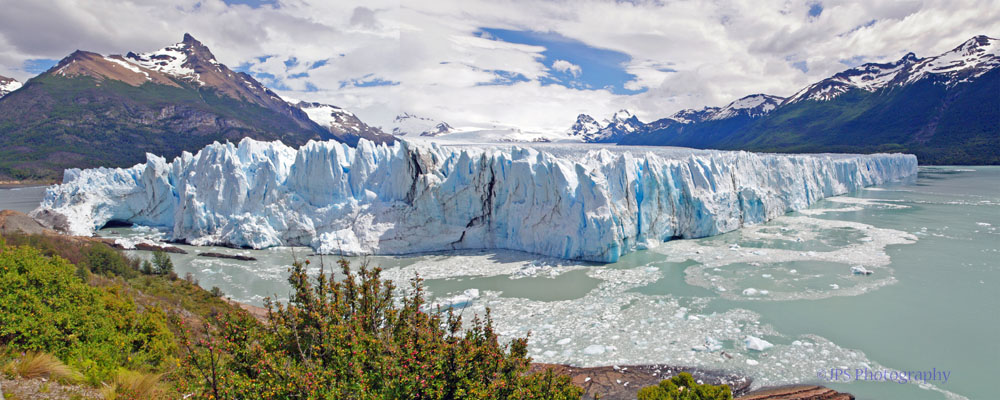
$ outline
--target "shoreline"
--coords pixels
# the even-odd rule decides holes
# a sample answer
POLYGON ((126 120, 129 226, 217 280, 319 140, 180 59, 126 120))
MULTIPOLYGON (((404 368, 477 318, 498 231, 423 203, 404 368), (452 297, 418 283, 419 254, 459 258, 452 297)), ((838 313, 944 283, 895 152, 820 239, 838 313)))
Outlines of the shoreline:
POLYGON ((20 181, 14 180, 12 181, 0 181, 0 189, 8 189, 30 187, 45 187, 60 183, 57 181, 20 181))
MULTIPOLYGON (((761 388, 751 391, 752 378, 716 370, 708 370, 692 367, 661 364, 587 367, 577 367, 565 364, 532 363, 530 371, 537 372, 549 368, 560 374, 568 375, 575 385, 584 389, 584 399, 591 399, 597 396, 605 400, 622 399, 635 399, 640 388, 658 384, 660 380, 666 379, 681 372, 688 372, 701 382, 713 384, 729 384, 735 398, 753 400, 798 400, 817 399, 846 400, 855 399, 851 394, 837 392, 831 389, 817 385, 800 384, 761 388)), ((122 246, 106 238, 70 236, 46 229, 28 216, 14 211, 4 210, 0 215, 0 233, 6 234, 15 231, 47 235, 58 235, 85 241, 99 242, 113 248, 123 249, 122 246)), ((266 308, 248 304, 229 299, 223 299, 231 304, 238 307, 262 322, 266 322, 268 312, 266 308)), ((150 246, 136 246, 135 250, 163 250, 171 252, 170 245, 162 247, 150 246)))
MULTIPOLYGON (((751 390, 753 379, 749 377, 718 370, 710 370, 686 366, 673 366, 664 364, 622 365, 591 367, 578 367, 566 364, 539 363, 533 362, 528 372, 540 372, 550 368, 558 374, 564 374, 570 377, 574 385, 584 389, 583 399, 593 399, 598 398, 608 400, 634 400, 640 388, 654 385, 681 372, 689 372, 697 381, 716 385, 725 384, 730 386, 734 399, 757 400, 855 400, 854 396, 848 393, 842 393, 820 385, 810 384, 794 384, 764 387, 751 390)), ((242 309, 260 321, 265 323, 268 312, 266 308, 248 304, 229 299, 224 300, 242 309)))

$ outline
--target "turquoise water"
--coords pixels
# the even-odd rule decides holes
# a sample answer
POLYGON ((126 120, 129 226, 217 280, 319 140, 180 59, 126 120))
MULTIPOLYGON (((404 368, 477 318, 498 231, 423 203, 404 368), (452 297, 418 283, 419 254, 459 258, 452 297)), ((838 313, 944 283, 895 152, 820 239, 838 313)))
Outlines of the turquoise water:
MULTIPOLYGON (((761 384, 816 382, 851 392, 861 399, 907 398, 911 399, 994 398, 991 379, 1000 358, 1000 291, 1000 167, 922 167, 916 184, 878 187, 819 202, 808 210, 782 217, 766 224, 710 238, 672 242, 623 257, 617 264, 600 265, 545 258, 518 252, 469 251, 401 257, 368 257, 367 261, 385 268, 385 276, 403 283, 419 273, 438 304, 460 304, 470 316, 491 308, 498 330, 505 338, 530 334, 531 355, 538 361, 591 365, 658 363, 691 365, 744 372, 761 384), (832 382, 818 374, 833 368, 854 369, 865 366, 905 371, 933 369, 950 371, 949 379, 921 389, 918 385, 883 382, 832 382), (746 335, 763 338, 775 346, 764 351, 749 350, 742 342, 746 335), (851 274, 853 265, 873 271, 869 276, 851 274), (714 340, 719 348, 701 349, 714 340)), ((204 287, 217 286, 236 300, 260 304, 265 296, 286 298, 288 289, 284 281, 289 263, 294 259, 310 259, 315 267, 321 260, 306 248, 282 248, 257 251, 183 246, 189 255, 173 255, 179 273, 192 272, 204 287), (252 262, 196 257, 200 250, 255 256, 260 261, 252 262)), ((29 192, 0 189, 0 208, 31 203, 29 192)), ((150 235, 147 230, 118 228, 101 232, 109 236, 150 235)), ((337 258, 325 257, 328 267, 337 258)))

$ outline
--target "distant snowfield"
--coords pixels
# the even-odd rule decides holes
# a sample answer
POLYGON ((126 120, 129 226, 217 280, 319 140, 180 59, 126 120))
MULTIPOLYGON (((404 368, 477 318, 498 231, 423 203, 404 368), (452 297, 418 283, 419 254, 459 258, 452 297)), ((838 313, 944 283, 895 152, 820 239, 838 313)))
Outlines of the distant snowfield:
POLYGON ((73 234, 88 235, 111 221, 163 228, 170 238, 198 245, 221 244, 258 248, 304 244, 324 254, 393 254, 466 249, 510 249, 567 259, 614 262, 622 255, 673 239, 705 237, 768 221, 789 211, 802 209, 820 199, 915 175, 918 165, 915 156, 898 154, 850 155, 785 155, 654 147, 629 147, 580 144, 459 144, 455 133, 450 141, 417 141, 378 146, 363 139, 355 149, 337 142, 311 142, 298 150, 276 142, 261 142, 245 139, 238 144, 211 144, 196 154, 185 153, 171 162, 150 154, 147 162, 127 169, 66 170, 63 184, 52 187, 33 216, 53 227, 73 234))

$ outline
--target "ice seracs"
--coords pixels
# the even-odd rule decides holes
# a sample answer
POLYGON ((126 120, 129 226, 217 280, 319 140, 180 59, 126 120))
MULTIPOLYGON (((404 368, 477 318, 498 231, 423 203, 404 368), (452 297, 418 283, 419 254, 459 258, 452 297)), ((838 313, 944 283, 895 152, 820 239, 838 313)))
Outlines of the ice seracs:
POLYGON ((916 174, 916 157, 899 154, 849 155, 787 155, 657 148, 639 154, 615 147, 593 149, 594 145, 539 145, 535 148, 506 145, 454 146, 400 142, 382 146, 362 139, 355 148, 336 142, 311 142, 297 150, 279 143, 245 139, 238 144, 211 144, 195 154, 185 153, 171 161, 149 154, 147 162, 128 169, 67 170, 62 184, 48 188, 44 201, 31 215, 49 226, 74 234, 89 235, 112 220, 162 228, 174 239, 196 244, 222 244, 259 248, 282 245, 307 245, 322 253, 357 254, 398 254, 459 249, 511 249, 569 259, 613 262, 626 253, 671 239, 706 237, 762 222, 828 197, 916 174))

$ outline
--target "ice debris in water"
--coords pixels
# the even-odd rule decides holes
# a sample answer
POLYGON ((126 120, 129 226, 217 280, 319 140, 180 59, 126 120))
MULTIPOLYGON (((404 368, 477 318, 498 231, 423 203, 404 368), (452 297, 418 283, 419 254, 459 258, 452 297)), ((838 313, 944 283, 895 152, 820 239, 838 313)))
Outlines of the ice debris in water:
POLYGON ((443 250, 497 248, 519 250, 561 258, 611 262, 638 248, 675 237, 699 238, 770 220, 789 211, 803 209, 819 199, 915 175, 918 165, 915 156, 898 154, 846 155, 785 155, 722 151, 653 149, 640 153, 631 150, 590 146, 529 148, 505 145, 445 146, 401 142, 381 146, 362 139, 354 148, 338 142, 310 142, 296 150, 280 143, 244 139, 238 144, 210 144, 196 154, 185 153, 171 161, 148 153, 147 162, 127 169, 67 169, 62 184, 51 187, 33 217, 51 226, 76 235, 88 235, 112 220, 168 229, 171 238, 195 244, 224 244, 260 248, 282 245, 306 245, 323 254, 405 254, 443 250))
POLYGON ((744 342, 748 350, 764 351, 774 346, 773 344, 767 341, 754 336, 749 335, 745 338, 744 342))
POLYGON ((852 266, 851 268, 851 272, 856 275, 872 275, 873 271, 869 270, 862 266, 858 265, 859 266, 852 266))

